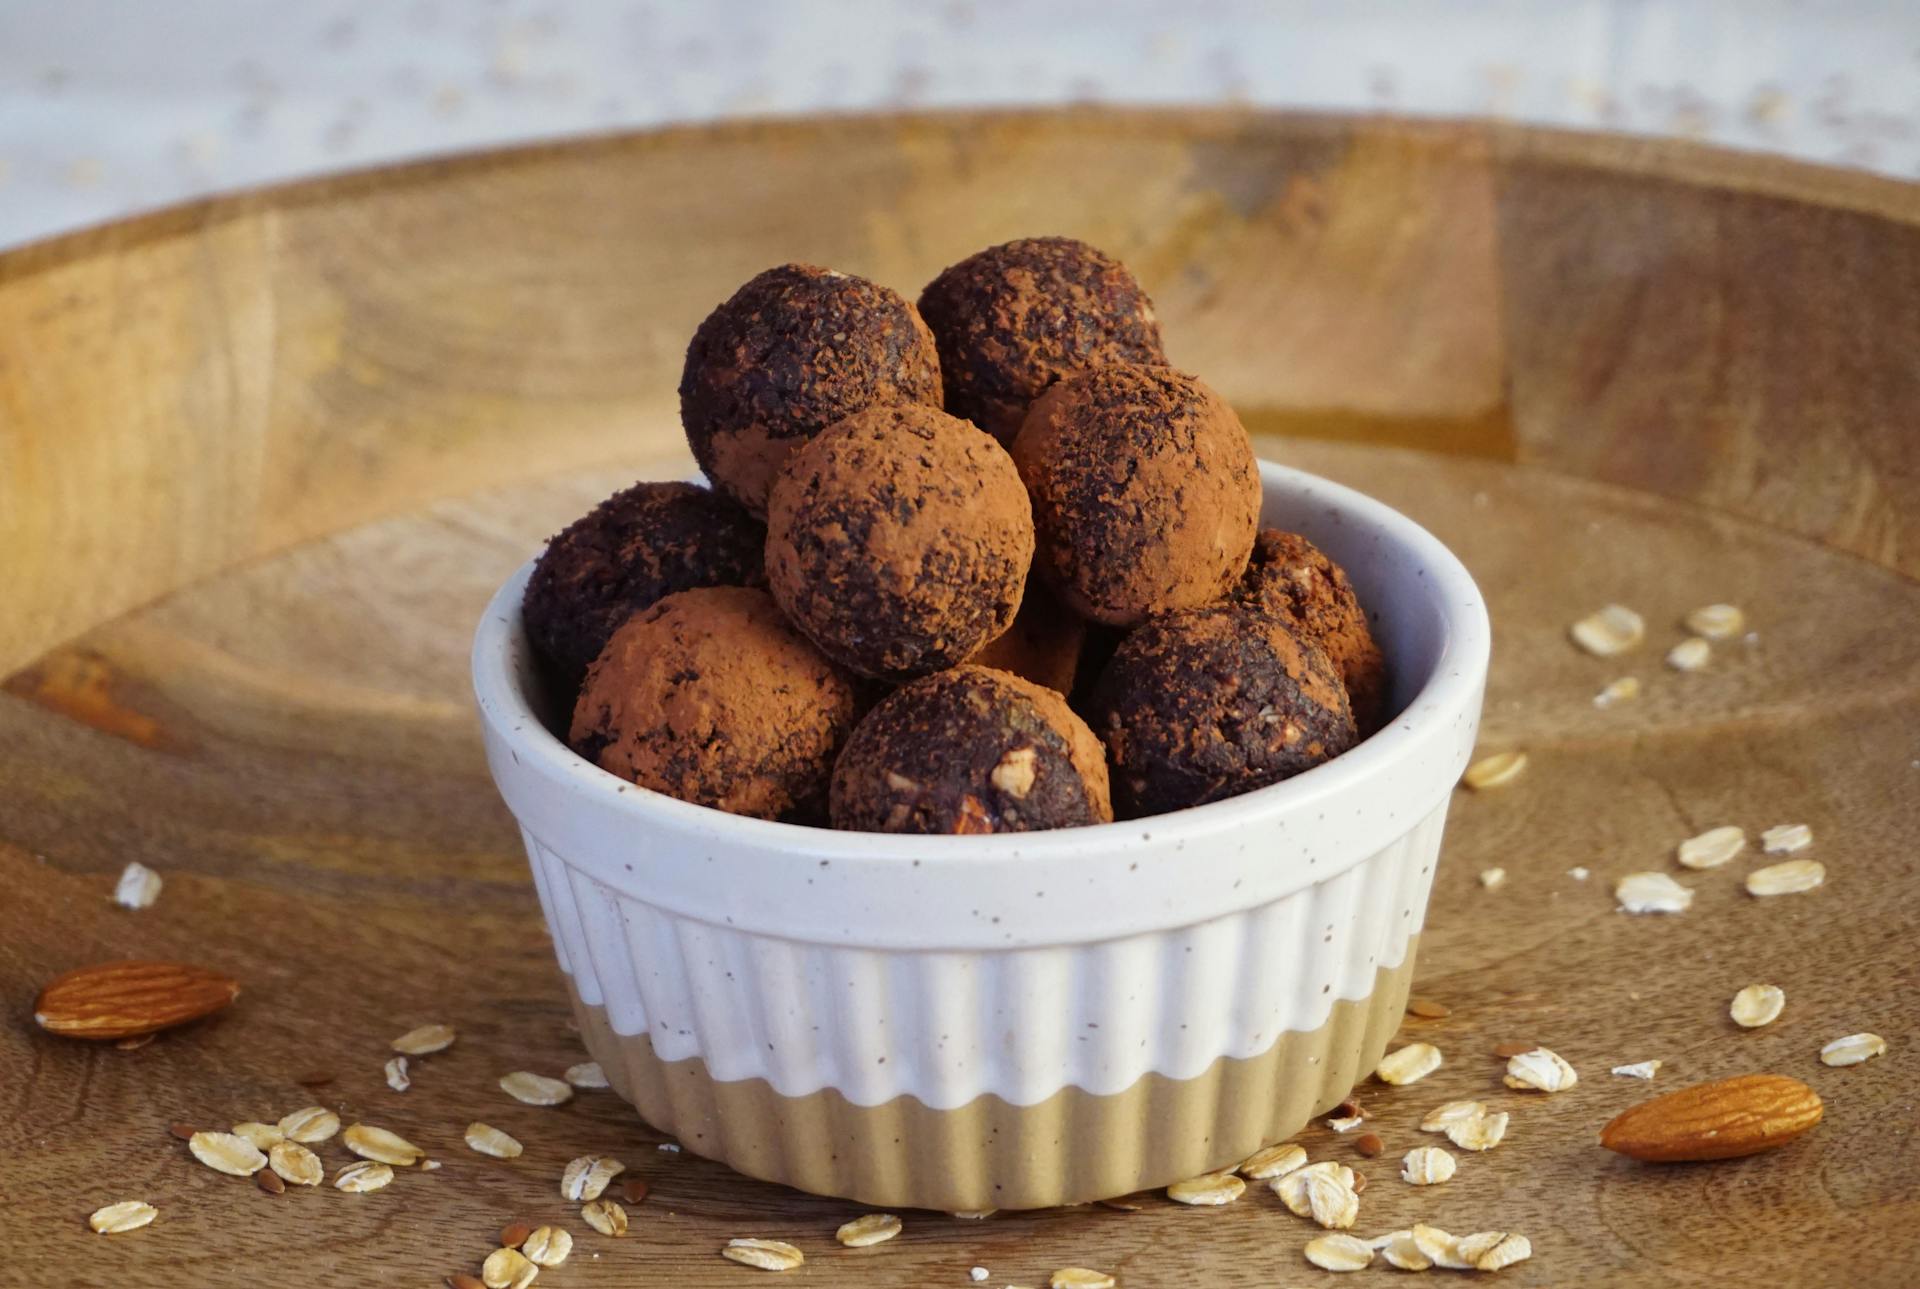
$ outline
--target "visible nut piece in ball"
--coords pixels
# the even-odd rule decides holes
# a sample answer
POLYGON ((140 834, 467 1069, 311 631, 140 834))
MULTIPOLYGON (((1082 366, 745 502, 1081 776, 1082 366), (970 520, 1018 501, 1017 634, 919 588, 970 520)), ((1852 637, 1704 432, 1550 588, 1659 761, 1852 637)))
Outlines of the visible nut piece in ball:
POLYGON ((689 345, 679 389, 683 425, 696 459, 714 484, 758 515, 764 513, 768 489, 782 461, 797 445, 831 424, 868 407, 899 403, 941 404, 942 386, 934 340, 913 305, 891 290, 864 279, 807 265, 789 264, 758 274, 705 319, 689 345))
POLYGON ((1061 236, 1018 240, 984 250, 944 270, 923 290, 918 307, 937 340, 948 409, 1007 442, 1019 430, 1030 404, 1062 377, 1094 367, 1120 363, 1165 364, 1160 332, 1149 298, 1125 266, 1083 242, 1061 236))
POLYGON ((822 820, 833 761, 855 722, 856 692, 853 683, 787 624, 767 592, 745 588, 702 588, 671 594, 619 627, 589 671, 574 712, 569 741, 580 755, 624 779, 686 801, 760 818, 815 822, 822 820))
POLYGON ((1090 721, 1106 742, 1112 766, 1115 806, 1124 817, 1156 814, 1231 797, 1291 777, 1351 748, 1357 738, 1344 687, 1327 654, 1284 622, 1232 605, 1215 605, 1154 618, 1125 638, 1096 684, 1090 702, 1090 721))
POLYGON ((1228 404, 1199 380, 1166 368, 1116 365, 1064 379, 1034 405, 1011 450, 1031 495, 1037 536, 1036 567, 1079 613, 1102 623, 1130 627, 1151 615, 1205 604, 1220 598, 1242 574, 1254 541, 1261 498, 1256 461, 1245 430, 1228 404))
POLYGON ((877 832, 951 834, 1014 832, 1092 824, 1112 819, 1104 752, 1097 738, 1060 695, 1005 672, 969 665, 930 675, 895 690, 859 723, 837 765, 832 779, 831 812, 835 828, 877 832))
POLYGON ((1383 656, 1370 631, 1366 615, 1344 570, 1304 537, 1272 528, 1259 532, 1248 567, 1231 597, 1246 608, 1278 617, 1321 646, 1338 669, 1346 687, 1357 728, 1364 735, 1378 728, 1385 697, 1385 670, 1383 656))
POLYGON ((762 525, 729 499, 689 483, 643 482, 617 493, 551 539, 528 581, 522 605, 527 638, 572 699, 589 665, 623 622, 668 594, 697 587, 764 585, 762 525))
POLYGON ((1000 445, 973 426, 932 407, 910 404, 866 410, 829 427, 787 458, 769 497, 766 561, 771 592, 791 619, 829 658, 864 676, 901 681, 959 663, 1005 631, 1014 620, 1033 555, 1034 533, 1028 497, 1012 460, 1000 445))

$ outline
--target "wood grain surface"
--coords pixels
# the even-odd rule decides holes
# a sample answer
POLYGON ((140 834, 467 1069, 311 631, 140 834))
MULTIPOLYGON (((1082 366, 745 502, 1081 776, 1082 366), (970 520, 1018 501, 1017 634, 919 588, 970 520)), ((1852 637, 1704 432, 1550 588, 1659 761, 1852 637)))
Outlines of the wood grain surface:
POLYGON ((849 1252, 831 1238, 854 1207, 755 1182, 672 1152, 608 1092, 534 1110, 497 1090, 509 1069, 555 1073, 582 1057, 513 828, 484 773, 464 672, 469 631, 488 592, 552 530, 620 483, 685 469, 670 410, 680 344, 702 310, 767 262, 812 258, 913 288, 947 260, 1005 236, 1045 230, 1089 235, 1139 265, 1161 308, 1175 359, 1216 381, 1263 430, 1262 453, 1359 485, 1431 526, 1487 589, 1497 631, 1484 743, 1531 754, 1517 783, 1455 800, 1416 985, 1454 1014, 1406 1026, 1448 1057, 1422 1084, 1358 1091, 1388 1152, 1363 1162, 1348 1138, 1315 1126, 1301 1142, 1369 1175, 1358 1230, 1371 1235, 1414 1222, 1527 1233, 1536 1257, 1499 1275, 1513 1285, 1912 1285, 1920 1262, 1920 956, 1920 586, 1920 449, 1914 441, 1920 203, 1908 188, 1689 150, 1473 128, 1269 117, 1065 115, 742 126, 506 154, 235 199, 0 258, 0 516, 10 609, 1 619, 0 800, 0 1219, 8 1284, 428 1285, 477 1265, 508 1220, 560 1220, 580 1243, 541 1285, 759 1284, 717 1253, 730 1236, 788 1238, 810 1257, 791 1282, 859 1286, 1042 1284, 1055 1266, 1100 1266, 1129 1286, 1319 1284, 1299 1251, 1315 1231, 1258 1186, 1229 1208, 1072 1209, 968 1221, 913 1212, 896 1242, 849 1252), (271 1119, 315 1100, 401 1132, 445 1164, 368 1195, 264 1192, 196 1164, 166 1126, 271 1119), (1708 1165, 1645 1167, 1599 1150, 1599 1126, 1651 1091, 1756 1070, 1806 1078, 1828 1102, 1825 1123, 1781 1153, 1708 1165), (246 991, 229 1012, 129 1052, 44 1036, 28 1019, 37 985, 68 967, 120 956, 178 957, 232 972, 246 991), (1678 870, 1673 845, 1708 826, 1810 823, 1827 886, 1766 901, 1742 891, 1753 852, 1712 873, 1678 870), (1406 1187, 1394 1165, 1433 1104, 1471 1095, 1513 1112, 1508 1140, 1438 1189, 1406 1187), (558 1194, 560 1168, 579 1153, 614 1153, 654 1187, 624 1242, 595 1236, 558 1194), (1755 632, 1688 676, 1660 664, 1687 609, 1722 599, 1745 607, 1755 632), (1553 1098, 1502 1089, 1490 1048, 1514 1038, 1547 1043, 1580 1069, 1580 1085, 1553 1098), (1648 644, 1612 663, 1573 650, 1566 624, 1611 599, 1647 615, 1648 644), (1681 916, 1616 913, 1612 881, 1642 868, 1673 872, 1697 897, 1681 916), (436 1019, 462 1035, 394 1094, 380 1074, 389 1038, 436 1019), (1733 992, 1758 981, 1786 989, 1783 1017, 1749 1033, 1726 1017, 1733 992), (1861 1029, 1887 1036, 1889 1054, 1848 1070, 1819 1065, 1821 1043, 1861 1029), (160 902, 133 913, 108 900, 129 858, 165 875, 160 902), (151 1228, 96 1237, 85 1214, 129 1197, 159 1206, 151 1228), (460 1142, 477 1118, 527 1143, 518 1161, 481 1158, 460 1142), (1638 701, 1597 711, 1592 694, 1623 673, 1642 680, 1638 701), (1665 1062, 1651 1087, 1607 1072, 1648 1057, 1665 1062))

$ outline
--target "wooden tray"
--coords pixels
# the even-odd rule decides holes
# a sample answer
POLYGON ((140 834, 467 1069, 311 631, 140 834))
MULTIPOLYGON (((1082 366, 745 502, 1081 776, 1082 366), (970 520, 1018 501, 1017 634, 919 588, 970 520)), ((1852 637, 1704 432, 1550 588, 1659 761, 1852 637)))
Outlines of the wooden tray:
POLYGON ((581 1243, 542 1285, 757 1284, 716 1252, 729 1236, 786 1237, 810 1255, 794 1283, 889 1286, 1043 1283, 1055 1266, 1100 1266, 1132 1286, 1315 1283, 1299 1251, 1314 1232, 1259 1187, 1228 1209, 1060 1210, 973 1222, 909 1213, 901 1240, 857 1253, 832 1242, 851 1207, 748 1181, 657 1141, 610 1093, 539 1111, 504 1098, 497 1076, 581 1059, 515 834, 484 773, 467 693, 464 649, 484 595, 548 533, 620 483, 685 469, 672 394, 686 337, 704 312, 754 271, 787 258, 827 263, 913 291, 943 264, 995 240, 1048 231, 1085 236, 1134 264, 1158 300, 1174 358, 1231 396, 1269 455, 1363 486, 1429 525, 1465 557, 1491 596, 1498 639, 1484 742, 1532 754, 1517 784, 1456 802, 1416 987, 1453 1016, 1407 1026, 1446 1051, 1446 1067, 1414 1088, 1359 1090, 1389 1153, 1371 1162, 1318 1126, 1302 1142, 1366 1172, 1362 1234, 1411 1224, 1526 1232, 1537 1254, 1500 1278, 1514 1285, 1913 1284, 1920 1261, 1920 954, 1920 439, 1920 191, 1863 177, 1662 144, 1487 127, 1257 115, 1074 114, 804 121, 597 140, 358 175, 181 209, 0 256, 0 674, 0 974, 12 1018, 0 1032, 0 1196, 8 1283, 259 1285, 297 1266, 304 1285, 428 1284, 477 1264, 510 1218, 564 1220, 581 1243), (267 1194, 196 1165, 166 1127, 275 1117, 316 1098, 405 1133, 445 1163, 375 1194, 267 1194), (1779 1154, 1706 1166, 1642 1167, 1596 1148, 1598 1126, 1647 1092, 1753 1070, 1796 1074, 1827 1098, 1826 1122, 1779 1154), (183 957, 232 971, 247 991, 227 1015, 128 1052, 48 1038, 27 1019, 37 985, 64 968, 118 956, 183 957), (1697 875, 1673 867, 1674 843, 1708 825, 1809 822, 1830 881, 1811 894, 1757 901, 1740 884, 1755 856, 1697 875), (1395 1162, 1434 1103, 1471 1095, 1513 1111, 1509 1140, 1436 1190, 1401 1184, 1395 1162), (654 1185, 625 1242, 594 1236, 558 1196, 566 1159, 611 1152, 654 1185), (1744 605, 1757 634, 1688 676, 1661 666, 1685 610, 1715 600, 1744 605), (1551 1098, 1505 1091, 1489 1049, 1514 1038, 1549 1043, 1581 1071, 1579 1087, 1551 1098), (1648 616, 1648 645, 1614 664, 1572 650, 1567 623, 1613 599, 1648 616), (425 1020, 451 1021, 462 1036, 399 1096, 382 1084, 386 1040, 425 1020), (1615 913, 1612 880, 1637 868, 1676 871, 1698 896, 1682 916, 1615 913), (1753 981, 1784 986, 1786 1014, 1754 1033, 1731 1026, 1727 1000, 1753 981), (86 1231, 89 1210, 135 1196, 160 1206, 152 1228, 108 1239, 86 1231), (129 858, 166 875, 158 905, 130 914, 107 899, 129 858), (1820 1045, 1860 1029, 1887 1036, 1888 1055, 1848 1070, 1821 1066, 1820 1045), (519 1161, 480 1158, 459 1137, 478 1118, 525 1141, 519 1161), (1645 686, 1637 702, 1596 711, 1593 693, 1623 673, 1645 686), (1650 1057, 1665 1062, 1651 1089, 1607 1070, 1650 1057))

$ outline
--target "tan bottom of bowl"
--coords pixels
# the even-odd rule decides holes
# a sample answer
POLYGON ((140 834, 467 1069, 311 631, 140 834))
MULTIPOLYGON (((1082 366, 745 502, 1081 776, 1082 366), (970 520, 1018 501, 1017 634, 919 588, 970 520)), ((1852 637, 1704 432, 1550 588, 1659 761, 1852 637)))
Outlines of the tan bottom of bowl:
POLYGON ((616 1089, 647 1121, 698 1154, 718 1159, 747 1175, 880 1206, 956 1211, 1035 1208, 1083 1202, 1155 1187, 1234 1164, 1265 1144, 1284 1139, 1339 1102, 1376 1063, 1401 1022, 1412 978, 1416 940, 1399 966, 1381 969, 1368 999, 1337 1002, 1327 1023, 1312 1032, 1291 1032, 1255 1058, 1221 1059, 1195 1079, 1178 1080, 1149 1074, 1121 1093, 1097 1096, 1070 1087, 1035 1105, 1015 1106, 989 1094, 952 1110, 935 1110, 906 1095, 877 1106, 857 1106, 832 1089, 795 1097, 781 1096, 762 1080, 715 1081, 698 1058, 660 1061, 646 1035, 616 1035, 601 1008, 573 998, 586 1043, 616 1089))

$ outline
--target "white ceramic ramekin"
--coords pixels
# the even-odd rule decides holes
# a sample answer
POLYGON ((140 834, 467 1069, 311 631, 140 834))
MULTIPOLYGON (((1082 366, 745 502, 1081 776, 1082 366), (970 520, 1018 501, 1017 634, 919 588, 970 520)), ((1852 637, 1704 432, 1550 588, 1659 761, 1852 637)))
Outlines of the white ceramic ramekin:
POLYGON ((875 1204, 955 1210, 1038 1207, 1126 1193, 1231 1164, 1339 1101, 1378 1059, 1401 1019, 1450 792, 1473 749, 1489 653, 1489 623, 1479 590, 1449 550, 1405 517, 1353 490, 1264 463, 1265 523, 1304 533, 1346 568, 1371 614, 1391 671, 1394 720, 1355 750, 1291 780, 1219 803, 1135 822, 995 837, 924 837, 834 832, 731 816, 634 787, 575 756, 547 729, 519 614, 525 568, 497 593, 478 630, 472 664, 491 771, 523 831, 533 875, 588 1046, 616 1086, 654 1126, 748 1174, 875 1204))

